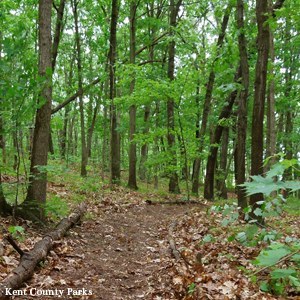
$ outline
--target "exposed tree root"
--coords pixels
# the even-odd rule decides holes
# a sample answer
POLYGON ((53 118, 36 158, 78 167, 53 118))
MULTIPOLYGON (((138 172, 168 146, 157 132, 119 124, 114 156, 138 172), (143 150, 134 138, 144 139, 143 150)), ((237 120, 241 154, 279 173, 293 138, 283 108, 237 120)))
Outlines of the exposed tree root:
POLYGON ((24 252, 22 256, 18 267, 13 270, 9 276, 0 283, 0 299, 7 299, 7 288, 11 291, 16 289, 20 287, 25 281, 31 278, 38 263, 46 258, 48 253, 51 249, 53 247, 54 241, 61 239, 66 233, 69 229, 79 222, 84 213, 86 209, 85 204, 81 204, 67 217, 61 220, 61 221, 57 226, 55 230, 45 235, 43 239, 36 243, 32 250, 28 252, 24 252))

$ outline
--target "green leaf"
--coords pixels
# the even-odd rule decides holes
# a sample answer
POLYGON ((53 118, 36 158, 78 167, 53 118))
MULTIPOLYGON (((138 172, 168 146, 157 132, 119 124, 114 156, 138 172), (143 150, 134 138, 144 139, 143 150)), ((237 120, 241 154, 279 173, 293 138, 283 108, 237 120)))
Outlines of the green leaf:
POLYGON ((276 279, 287 278, 290 276, 297 275, 297 274, 296 270, 292 269, 276 269, 270 273, 272 279, 276 279))
POLYGON ((288 249, 282 244, 278 243, 275 243, 271 245, 270 246, 271 249, 264 250, 262 251, 261 252, 254 261, 253 263, 256 265, 261 266, 270 266, 274 265, 282 258, 292 252, 288 249))
POLYGON ((285 169, 285 167, 280 163, 275 163, 277 164, 273 165, 271 169, 266 174, 266 178, 271 178, 271 179, 275 176, 277 176, 282 175, 285 169))
POLYGON ((247 236, 245 232, 241 232, 236 235, 236 240, 240 242, 241 243, 245 243, 247 240, 247 236))
POLYGON ((24 233, 25 231, 25 229, 21 226, 10 226, 8 229, 8 230, 11 234, 20 233, 24 233))
POLYGON ((264 292, 268 292, 269 290, 269 284, 265 281, 263 281, 260 285, 260 290, 264 292))
POLYGON ((294 192, 298 190, 300 190, 300 181, 286 181, 284 184, 284 188, 287 189, 291 190, 290 191, 290 192, 294 192))

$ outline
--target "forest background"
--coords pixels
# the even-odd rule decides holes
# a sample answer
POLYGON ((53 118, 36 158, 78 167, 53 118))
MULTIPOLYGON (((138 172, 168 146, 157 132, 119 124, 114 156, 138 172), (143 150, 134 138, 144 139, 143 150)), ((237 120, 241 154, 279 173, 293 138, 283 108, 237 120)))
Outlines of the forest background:
MULTIPOLYGON (((138 189, 137 179, 153 184, 156 189, 161 178, 169 178, 169 192, 178 193, 184 189, 188 199, 191 194, 199 195, 199 185, 204 186, 204 198, 211 200, 217 195, 226 198, 228 188, 237 190, 239 207, 247 207, 247 201, 244 189, 240 187, 250 176, 263 174, 281 157, 296 161, 299 157, 299 10, 299 1, 246 1, 125 1, 61 1, 40 1, 39 8, 34 1, 1 1, 1 60, 1 100, 0 122, 1 174, 17 174, 18 180, 14 185, 1 183, 1 212, 7 211, 5 197, 19 204, 25 199, 24 206, 28 202, 44 203, 46 199, 46 174, 59 159, 63 168, 80 162, 80 176, 87 176, 90 169, 97 168, 103 177, 109 171, 112 184, 120 184, 122 171, 130 189, 138 189), (271 157, 264 166, 262 161, 271 157), (46 163, 50 151, 50 164, 46 163)), ((289 169, 284 172, 284 180, 295 180, 300 174, 289 169)), ((262 194, 251 195, 250 205, 262 199, 262 194)), ((39 207, 38 212, 43 219, 43 209, 39 207)))

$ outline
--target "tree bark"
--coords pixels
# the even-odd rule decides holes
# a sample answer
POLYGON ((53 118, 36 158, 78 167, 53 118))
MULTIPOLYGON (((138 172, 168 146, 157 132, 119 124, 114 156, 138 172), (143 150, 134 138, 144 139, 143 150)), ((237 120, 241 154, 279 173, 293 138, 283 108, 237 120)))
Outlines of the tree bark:
POLYGON ((63 20, 65 4, 65 0, 61 0, 58 8, 57 9, 57 15, 56 22, 55 31, 52 48, 52 67, 53 73, 55 69, 58 52, 58 49, 61 37, 63 26, 63 20))
MULTIPOLYGON (((219 144, 221 139, 224 126, 217 124, 216 128, 211 141, 212 146, 210 148, 210 153, 208 157, 206 168, 206 173, 204 189, 204 198, 208 200, 214 200, 214 177, 216 165, 218 149, 219 148, 218 144, 219 144)), ((230 95, 222 109, 218 119, 218 124, 222 119, 229 119, 232 109, 233 105, 236 99, 238 93, 235 89, 230 95)), ((236 73, 235 78, 235 82, 237 82, 241 75, 241 68, 239 67, 236 73)))
MULTIPOLYGON (((134 104, 130 106, 129 115, 130 120, 129 123, 129 170, 128 187, 134 190, 138 189, 137 185, 136 174, 136 163, 137 159, 136 150, 136 143, 134 139, 136 131, 136 105, 134 104)), ((137 4, 135 0, 132 0, 130 4, 130 64, 135 65, 136 40, 136 16, 137 4)), ((133 94, 135 87, 135 78, 134 74, 130 84, 130 94, 133 94)))
MULTIPOLYGON (((139 168, 139 177, 141 180, 145 180, 147 177, 147 170, 145 164, 147 160, 148 148, 148 144, 146 143, 142 145, 141 150, 141 156, 139 168)), ((144 135, 147 135, 149 131, 149 124, 150 112, 151 108, 150 105, 145 105, 144 114, 144 127, 145 125, 143 132, 144 135)))
MULTIPOLYGON (((256 14, 258 30, 257 43, 257 49, 258 53, 255 71, 254 101, 253 105, 252 124, 252 128, 251 132, 252 136, 251 153, 251 175, 263 175, 263 164, 264 138, 263 134, 264 130, 264 115, 266 91, 267 73, 269 50, 270 33, 269 24, 267 23, 269 10, 268 1, 264 1, 256 0, 256 14)), ((253 208, 253 211, 260 206, 256 203, 263 200, 263 194, 250 195, 250 204, 253 208)), ((262 217, 253 214, 251 216, 260 222, 262 221, 262 217)))
POLYGON ((237 126, 236 149, 234 153, 235 157, 236 191, 237 189, 238 202, 238 206, 243 209, 247 206, 247 202, 246 191, 239 185, 244 183, 246 178, 246 145, 247 123, 247 103, 249 91, 249 69, 247 47, 247 42, 245 34, 244 17, 244 0, 237 0, 237 13, 236 11, 237 26, 239 31, 238 40, 239 51, 241 71, 241 79, 242 89, 240 93, 239 98, 237 117, 237 126))
MULTIPOLYGON (((174 99, 169 98, 167 102, 167 127, 168 133, 167 135, 168 145, 171 157, 170 164, 171 169, 170 173, 169 186, 169 192, 174 193, 180 193, 179 184, 179 178, 176 170, 177 164, 175 144, 175 136, 174 132, 175 128, 174 111, 174 99)), ((174 74, 175 70, 175 50, 174 29, 177 24, 177 17, 178 11, 182 1, 180 0, 175 4, 175 0, 170 0, 170 6, 169 10, 170 14, 170 36, 171 40, 168 46, 168 77, 171 83, 175 78, 174 74)))
MULTIPOLYGON (((96 104, 93 110, 93 113, 91 122, 89 125, 87 136, 87 149, 88 157, 91 157, 92 153, 92 141, 95 127, 97 119, 97 117, 100 105, 100 99, 96 99, 96 104)), ((102 91, 103 89, 103 84, 102 86, 102 91)))
POLYGON ((41 169, 47 166, 49 140, 51 113, 52 91, 52 78, 51 33, 51 18, 52 0, 39 0, 39 7, 39 75, 43 80, 43 82, 39 94, 39 102, 44 104, 37 110, 36 114, 31 161, 30 172, 30 181, 25 204, 32 202, 36 203, 39 209, 33 209, 33 214, 40 219, 44 219, 44 206, 46 199, 47 177, 47 173, 45 169, 41 169))
POLYGON ((219 178, 217 182, 217 189, 219 193, 219 197, 226 199, 228 198, 227 193, 226 177, 227 163, 228 150, 229 138, 229 127, 225 127, 223 130, 222 137, 222 142, 220 154, 219 174, 219 178))
POLYGON ((120 184, 121 177, 120 168, 120 138, 117 129, 118 124, 117 119, 117 109, 115 104, 114 99, 116 95, 116 87, 115 72, 116 68, 115 64, 116 62, 117 40, 117 24, 119 11, 119 7, 118 0, 112 0, 111 18, 110 31, 110 40, 109 63, 109 70, 110 92, 110 96, 111 104, 110 108, 111 128, 111 184, 120 184))
MULTIPOLYGON (((86 177, 87 175, 87 169, 86 169, 88 162, 88 155, 86 139, 85 120, 83 98, 82 93, 79 97, 80 124, 81 136, 81 171, 80 173, 82 177, 86 177)), ((75 35, 77 55, 77 59, 78 81, 78 88, 79 90, 83 90, 82 70, 81 47, 80 35, 79 31, 78 20, 78 7, 79 1, 77 0, 71 0, 73 12, 75 27, 75 35)))
MULTIPOLYGON (((274 40, 273 34, 274 33, 270 32, 270 61, 272 65, 271 66, 270 70, 271 78, 269 81, 267 95, 267 127, 266 150, 266 157, 270 157, 275 155, 276 151, 276 137, 275 114, 275 82, 273 76, 274 76, 274 72, 273 65, 275 61, 274 40)), ((266 167, 265 171, 269 170, 270 166, 276 161, 272 158, 269 163, 266 167)))

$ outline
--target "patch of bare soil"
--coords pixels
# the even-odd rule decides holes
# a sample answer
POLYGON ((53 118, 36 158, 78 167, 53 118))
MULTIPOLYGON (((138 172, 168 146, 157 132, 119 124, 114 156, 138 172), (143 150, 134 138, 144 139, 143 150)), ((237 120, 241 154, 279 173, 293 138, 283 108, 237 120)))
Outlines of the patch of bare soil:
POLYGON ((174 297, 168 298, 161 298, 157 292, 158 285, 163 288, 166 283, 161 281, 159 274, 163 269, 170 267, 171 255, 168 242, 168 232, 170 223, 189 211, 192 206, 188 205, 149 205, 144 202, 140 204, 120 204, 107 200, 90 207, 88 215, 93 215, 90 219, 83 222, 80 227, 74 228, 63 241, 57 244, 49 256, 48 260, 28 284, 25 289, 27 295, 15 296, 13 299, 99 299, 111 300, 124 299, 175 299, 174 297), (55 293, 55 295, 44 295, 48 293, 55 293), (169 261, 163 265, 163 261, 169 261))

